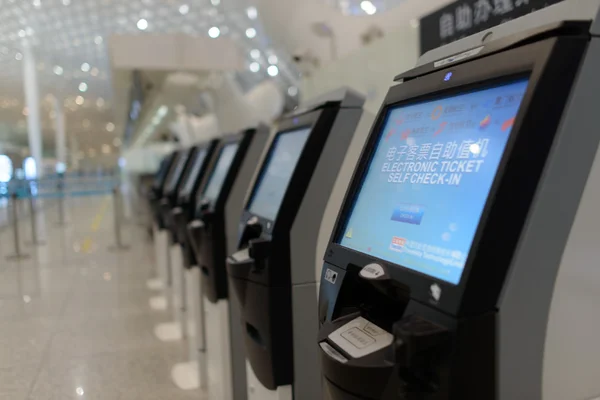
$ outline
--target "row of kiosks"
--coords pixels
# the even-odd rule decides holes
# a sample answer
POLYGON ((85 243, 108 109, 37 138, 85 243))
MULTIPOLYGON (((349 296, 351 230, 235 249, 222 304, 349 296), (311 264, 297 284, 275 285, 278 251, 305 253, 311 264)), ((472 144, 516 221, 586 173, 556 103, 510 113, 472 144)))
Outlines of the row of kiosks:
MULTIPOLYGON (((329 95, 283 118, 269 139, 253 143, 263 156, 242 160, 243 134, 220 141, 202 178, 192 208, 180 215, 171 197, 193 162, 183 149, 166 158, 156 178, 153 199, 158 234, 167 229, 167 239, 185 249, 182 264, 189 269, 183 300, 199 344, 189 358, 195 360, 198 385, 207 388, 210 399, 261 400, 313 399, 350 400, 399 399, 595 400, 600 394, 598 360, 600 353, 594 334, 600 327, 594 304, 600 297, 600 272, 595 266, 599 217, 594 208, 600 199, 600 171, 595 160, 600 138, 594 116, 600 89, 597 73, 600 69, 600 21, 595 20, 599 1, 569 0, 423 55, 415 68, 397 76, 373 125, 338 213, 324 256, 320 286, 314 279, 317 239, 325 211, 349 145, 361 118, 364 99, 348 90, 329 95)), ((165 277, 173 281, 174 267, 165 277)))
POLYGON ((187 389, 200 387, 208 391, 210 398, 228 400, 313 398, 320 393, 320 374, 318 369, 304 367, 318 362, 318 350, 313 344, 317 334, 316 315, 316 283, 314 269, 318 231, 329 195, 363 112, 364 97, 348 89, 342 89, 319 98, 283 118, 271 134, 265 126, 221 138, 218 143, 202 144, 190 149, 179 150, 166 158, 156 177, 156 187, 153 203, 158 203, 156 235, 166 234, 170 254, 165 260, 168 304, 174 313, 176 322, 157 327, 157 335, 164 340, 186 339, 190 347, 189 361, 175 366, 171 375, 179 387, 187 389), (303 332, 293 336, 294 325, 303 332), (292 318, 292 308, 298 309, 297 318, 292 318))
POLYGON ((598 343, 600 286, 597 241, 600 217, 596 209, 600 195, 600 170, 597 153, 600 137, 596 110, 600 100, 600 24, 597 1, 567 1, 423 55, 417 67, 398 76, 377 117, 356 168, 325 254, 320 291, 318 345, 320 349, 326 398, 338 400, 381 399, 591 400, 600 398, 600 347, 598 343))

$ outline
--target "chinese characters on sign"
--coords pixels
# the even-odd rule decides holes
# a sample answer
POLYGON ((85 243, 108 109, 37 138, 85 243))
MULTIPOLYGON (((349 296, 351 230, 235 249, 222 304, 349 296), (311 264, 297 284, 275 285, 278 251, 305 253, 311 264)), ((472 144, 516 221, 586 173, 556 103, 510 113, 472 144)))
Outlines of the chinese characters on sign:
POLYGON ((388 183, 404 183, 434 185, 446 185, 459 186, 464 174, 478 173, 484 164, 484 160, 488 152, 489 138, 481 138, 477 140, 468 140, 431 143, 424 143, 420 145, 410 145, 392 146, 387 150, 386 158, 388 162, 384 162, 381 169, 381 173, 388 173, 388 183))
POLYGON ((562 1, 563 0, 459 0, 422 18, 420 22, 421 54, 440 46, 492 27, 512 19, 516 18, 562 1))

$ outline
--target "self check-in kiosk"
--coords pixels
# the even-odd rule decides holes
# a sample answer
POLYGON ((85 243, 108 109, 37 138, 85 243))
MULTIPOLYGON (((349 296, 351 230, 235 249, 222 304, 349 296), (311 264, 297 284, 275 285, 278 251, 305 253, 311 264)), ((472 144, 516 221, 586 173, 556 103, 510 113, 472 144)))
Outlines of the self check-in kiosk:
POLYGON ((597 267, 600 185, 600 164, 597 153, 600 137, 596 117, 600 96, 600 20, 596 17, 598 1, 567 1, 424 55, 416 68, 397 76, 398 84, 390 89, 360 158, 324 257, 319 306, 320 333, 318 339, 327 398, 337 400, 380 399, 535 400, 596 399, 600 394, 597 335, 600 319, 596 306, 600 298, 600 271, 597 267))
POLYGON ((165 229, 164 222, 161 217, 160 202, 162 199, 165 184, 170 171, 173 167, 174 161, 177 157, 178 151, 173 151, 162 160, 149 193, 148 199, 153 218, 153 237, 155 253, 155 261, 157 268, 156 273, 156 277, 152 278, 147 282, 147 286, 151 289, 158 290, 164 288, 166 284, 167 257, 166 250, 168 246, 168 235, 165 229))
POLYGON ((242 400, 246 398, 245 375, 245 365, 239 330, 239 311, 232 308, 237 304, 229 302, 228 282, 225 261, 228 251, 236 250, 232 243, 236 243, 239 236, 239 222, 246 194, 252 177, 269 136, 269 128, 263 125, 222 138, 206 182, 198 198, 194 221, 188 225, 190 242, 194 250, 197 262, 189 271, 188 280, 191 284, 190 292, 197 296, 197 312, 194 318, 196 337, 204 337, 204 346, 198 349, 199 355, 196 359, 198 366, 200 383, 203 378, 209 398, 225 400, 242 400))
POLYGON ((237 247, 238 251, 227 258, 227 269, 233 289, 241 307, 241 327, 244 338, 247 361, 248 399, 313 399, 321 396, 317 353, 313 343, 317 333, 316 306, 316 284, 314 276, 314 262, 317 235, 323 212, 347 149, 361 116, 364 98, 347 89, 329 94, 291 115, 286 116, 280 123, 254 183, 240 221, 241 234, 237 247))
MULTIPOLYGON (((170 304, 175 316, 175 323, 161 324, 155 328, 156 335, 162 340, 174 340, 185 336, 186 330, 182 328, 185 323, 185 294, 183 286, 183 263, 188 260, 189 248, 185 240, 185 235, 181 235, 182 224, 185 227, 185 220, 191 206, 193 210, 193 200, 198 189, 211 158, 217 141, 213 140, 204 144, 191 147, 182 151, 182 155, 175 160, 173 173, 170 187, 161 203, 162 213, 166 228, 170 236, 167 267, 168 282, 166 300, 170 304)), ((156 300, 151 299, 151 305, 156 300)))

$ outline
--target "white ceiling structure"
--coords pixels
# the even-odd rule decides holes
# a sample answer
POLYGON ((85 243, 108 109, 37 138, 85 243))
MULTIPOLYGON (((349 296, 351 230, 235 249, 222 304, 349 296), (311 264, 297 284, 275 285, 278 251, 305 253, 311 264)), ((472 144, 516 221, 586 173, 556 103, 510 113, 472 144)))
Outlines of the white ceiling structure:
POLYGON ((27 145, 26 122, 27 110, 24 103, 22 69, 22 43, 27 40, 32 46, 37 65, 39 88, 42 101, 42 121, 45 151, 53 147, 52 95, 58 97, 65 106, 67 134, 76 137, 83 149, 110 143, 124 130, 123 110, 114 110, 124 102, 115 100, 115 86, 127 84, 113 79, 107 47, 110 36, 132 34, 169 34, 178 33, 207 37, 228 37, 236 41, 245 58, 247 69, 239 75, 247 87, 266 79, 275 79, 282 89, 295 96, 298 70, 290 58, 294 52, 311 50, 325 63, 331 55, 329 41, 315 33, 315 24, 323 23, 332 30, 338 55, 342 55, 360 46, 360 35, 374 24, 385 30, 392 29, 399 23, 406 23, 450 1, 447 0, 375 0, 369 1, 345 0, 0 0, 0 143, 22 146, 27 145))

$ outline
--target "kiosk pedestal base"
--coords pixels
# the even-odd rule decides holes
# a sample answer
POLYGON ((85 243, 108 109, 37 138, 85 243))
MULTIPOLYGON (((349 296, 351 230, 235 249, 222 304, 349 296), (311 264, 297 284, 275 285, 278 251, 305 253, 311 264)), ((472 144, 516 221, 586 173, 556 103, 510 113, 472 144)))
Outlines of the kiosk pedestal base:
POLYGON ((172 245, 170 249, 170 269, 172 282, 171 299, 173 312, 175 321, 179 326, 183 338, 187 337, 186 317, 186 301, 185 297, 183 257, 181 247, 178 245, 172 245))
POLYGON ((178 245, 172 245, 169 250, 169 256, 168 263, 170 267, 172 286, 165 289, 165 298, 155 297, 150 299, 150 304, 153 309, 164 309, 168 308, 168 303, 171 303, 175 321, 157 325, 154 330, 156 337, 162 341, 170 341, 181 340, 187 336, 187 332, 185 314, 185 305, 183 299, 184 294, 183 281, 183 264, 181 249, 178 245))
POLYGON ((233 400, 233 389, 230 336, 229 307, 228 300, 220 300, 216 303, 212 303, 204 298, 205 318, 206 346, 206 354, 208 373, 208 398, 222 400, 233 400))
POLYGON ((181 330, 181 326, 175 322, 167 322, 169 323, 164 323, 156 325, 154 329, 155 336, 160 340, 168 342, 169 341, 175 341, 180 340, 184 337, 181 330))
POLYGON ((179 388, 183 390, 192 390, 200 388, 200 379, 199 366, 197 361, 192 361, 188 362, 175 364, 171 370, 171 377, 175 385, 179 388))
POLYGON ((155 280, 160 280, 162 288, 166 287, 168 283, 168 250, 169 246, 168 241, 168 234, 166 230, 162 230, 155 224, 153 228, 154 246, 155 254, 156 276, 155 280))
POLYGON ((158 290, 162 290, 164 287, 162 280, 158 278, 151 278, 153 279, 149 279, 146 284, 148 289, 157 291, 158 290))
POLYGON ((249 362, 246 361, 247 382, 248 392, 248 400, 292 400, 293 398, 292 386, 289 385, 277 387, 277 389, 273 391, 266 388, 262 385, 255 375, 249 362))
POLYGON ((153 310, 162 311, 167 310, 168 306, 168 301, 166 297, 164 296, 156 296, 149 299, 149 304, 151 309, 153 310))

